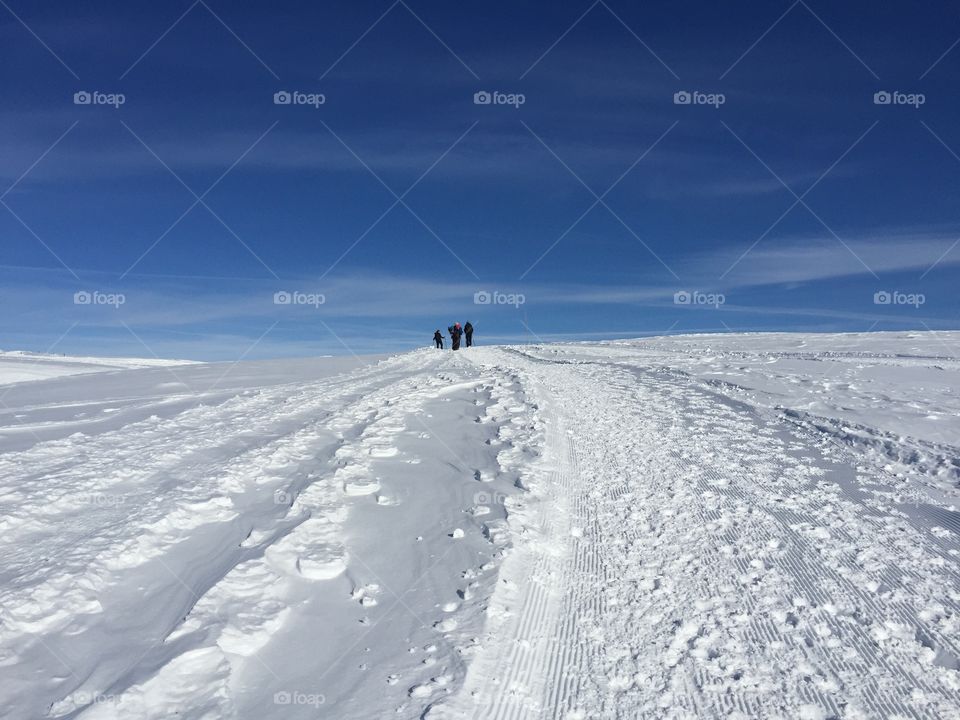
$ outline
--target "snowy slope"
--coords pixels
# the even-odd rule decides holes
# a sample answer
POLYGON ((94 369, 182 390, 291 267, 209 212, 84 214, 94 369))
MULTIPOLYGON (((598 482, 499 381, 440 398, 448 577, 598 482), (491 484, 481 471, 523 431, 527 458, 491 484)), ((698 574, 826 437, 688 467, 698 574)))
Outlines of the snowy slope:
POLYGON ((0 385, 15 383, 31 380, 42 380, 55 377, 111 370, 183 365, 189 361, 175 361, 156 359, 103 358, 87 357, 61 356, 20 351, 0 351, 0 385))
POLYGON ((422 350, 390 358, 349 358, 144 368, 17 383, 0 391, 0 718, 311 718, 960 717, 960 516, 957 512, 958 362, 948 351, 960 334, 690 336, 607 343, 478 348, 458 353, 422 350))

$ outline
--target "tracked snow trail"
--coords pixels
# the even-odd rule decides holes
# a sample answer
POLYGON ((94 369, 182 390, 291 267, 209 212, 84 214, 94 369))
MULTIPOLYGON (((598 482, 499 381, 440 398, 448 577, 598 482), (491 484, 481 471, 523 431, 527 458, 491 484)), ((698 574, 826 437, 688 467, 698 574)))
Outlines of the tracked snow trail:
POLYGON ((903 512, 878 512, 865 501, 860 484, 875 481, 879 469, 859 466, 857 456, 834 452, 828 458, 815 439, 686 377, 638 365, 556 359, 555 353, 484 350, 470 357, 485 367, 508 369, 534 392, 547 428, 543 458, 526 471, 529 493, 511 513, 517 546, 500 571, 503 581, 491 601, 485 647, 472 661, 461 693, 433 710, 429 717, 524 718, 725 717, 875 717, 954 718, 960 716, 960 593, 956 538, 915 525, 903 512))

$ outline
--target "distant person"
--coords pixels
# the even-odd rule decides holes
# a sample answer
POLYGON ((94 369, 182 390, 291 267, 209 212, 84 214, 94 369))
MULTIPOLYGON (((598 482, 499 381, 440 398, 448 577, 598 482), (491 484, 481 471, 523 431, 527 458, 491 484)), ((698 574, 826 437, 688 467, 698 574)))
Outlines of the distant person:
POLYGON ((460 347, 460 342, 462 331, 460 324, 458 322, 449 328, 451 340, 452 350, 457 351, 460 347))
POLYGON ((443 349, 443 337, 439 329, 435 330, 434 338, 435 344, 437 349, 443 349))
POLYGON ((468 320, 463 327, 464 336, 465 334, 466 347, 471 348, 472 344, 473 326, 468 320))

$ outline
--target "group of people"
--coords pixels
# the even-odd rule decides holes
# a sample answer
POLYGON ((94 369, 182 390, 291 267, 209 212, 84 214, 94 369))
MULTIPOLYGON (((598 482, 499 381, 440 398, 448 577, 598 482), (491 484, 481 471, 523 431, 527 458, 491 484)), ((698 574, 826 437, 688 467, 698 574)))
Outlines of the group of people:
MULTIPOLYGON (((451 339, 451 344, 452 350, 459 350, 462 336, 465 340, 465 347, 472 347, 473 325, 468 321, 461 327, 459 322, 455 323, 447 328, 451 339)), ((443 349, 444 345, 444 339, 439 328, 434 333, 434 341, 437 349, 443 349)))

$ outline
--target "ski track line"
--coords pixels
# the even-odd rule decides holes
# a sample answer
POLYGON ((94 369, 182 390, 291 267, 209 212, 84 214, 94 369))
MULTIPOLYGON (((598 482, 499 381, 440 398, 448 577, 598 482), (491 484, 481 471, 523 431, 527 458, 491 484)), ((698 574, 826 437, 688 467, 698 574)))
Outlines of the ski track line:
MULTIPOLYGON (((519 565, 519 576, 527 578, 517 604, 519 616, 497 629, 493 647, 487 649, 488 659, 476 658, 460 697, 471 696, 469 700, 455 699, 447 706, 440 706, 429 717, 463 717, 514 720, 545 717, 556 718, 581 716, 580 704, 592 690, 589 670, 600 661, 590 658, 602 653, 602 644, 587 637, 588 625, 604 612, 603 587, 607 579, 601 552, 604 542, 583 485, 578 453, 572 446, 566 424, 549 399, 562 389, 547 384, 544 392, 537 393, 537 401, 550 420, 547 431, 541 480, 530 491, 542 493, 536 504, 538 512, 530 538, 521 538, 501 573, 508 576, 519 565), (532 570, 522 573, 524 564, 532 570)), ((520 376, 533 389, 540 384, 520 376)))
MULTIPOLYGON (((500 586, 491 601, 496 617, 494 628, 488 624, 485 634, 486 646, 470 663, 464 685, 457 696, 431 709, 429 718, 464 717, 509 720, 543 716, 549 701, 545 696, 561 684, 570 647, 569 636, 572 631, 569 621, 558 637, 553 631, 564 616, 564 600, 556 588, 557 578, 570 577, 571 550, 567 545, 555 546, 556 538, 569 534, 570 520, 565 498, 552 497, 549 503, 540 493, 553 494, 557 488, 566 488, 571 480, 568 458, 556 457, 551 453, 563 431, 557 424, 547 425, 547 455, 521 479, 529 491, 518 500, 520 506, 509 509, 510 527, 518 537, 500 572, 500 586)), ((511 377, 511 370, 495 365, 492 371, 511 377)), ((513 375, 514 379, 528 386, 525 377, 513 375)), ((542 408, 543 398, 537 397, 535 402, 542 408)))

